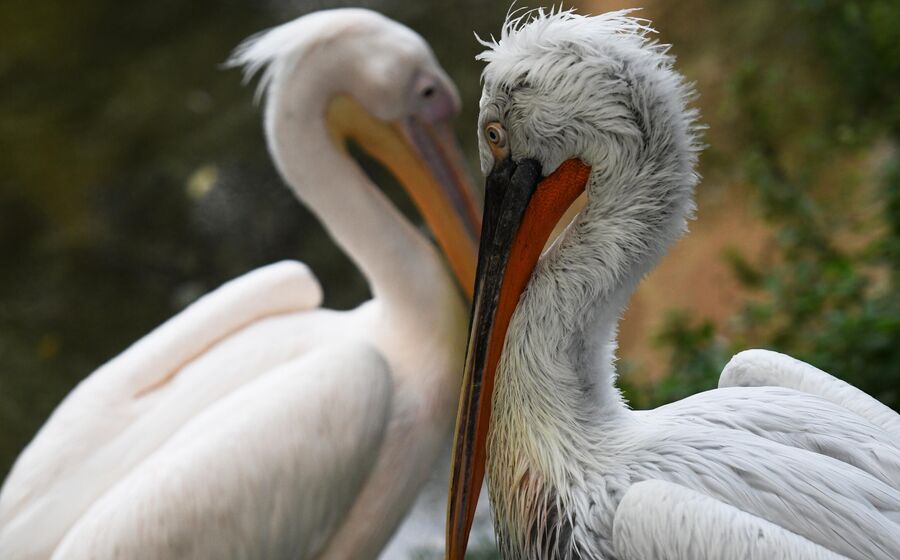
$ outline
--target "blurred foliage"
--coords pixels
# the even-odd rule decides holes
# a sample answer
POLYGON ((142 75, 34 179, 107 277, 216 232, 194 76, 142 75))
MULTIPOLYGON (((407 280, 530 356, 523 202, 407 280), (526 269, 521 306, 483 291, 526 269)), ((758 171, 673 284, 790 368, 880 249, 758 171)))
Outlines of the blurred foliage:
MULTIPOLYGON (((727 159, 754 189, 762 215, 776 234, 764 263, 752 263, 733 251, 725 255, 740 283, 754 295, 730 323, 720 326, 678 311, 671 314, 657 341, 671 352, 670 374, 644 392, 633 392, 636 406, 656 406, 714 386, 727 359, 742 348, 763 347, 787 353, 840 377, 897 410, 900 406, 900 165, 896 154, 900 140, 900 3, 893 1, 858 1, 797 0, 756 4, 758 40, 768 46, 749 51, 728 79, 728 93, 724 102, 738 116, 729 132, 736 147, 727 159), (871 196, 876 210, 861 220, 844 202, 862 187, 858 178, 836 172, 836 160, 877 166, 871 196)), ((724 164, 724 159, 708 163, 706 168, 724 164)))

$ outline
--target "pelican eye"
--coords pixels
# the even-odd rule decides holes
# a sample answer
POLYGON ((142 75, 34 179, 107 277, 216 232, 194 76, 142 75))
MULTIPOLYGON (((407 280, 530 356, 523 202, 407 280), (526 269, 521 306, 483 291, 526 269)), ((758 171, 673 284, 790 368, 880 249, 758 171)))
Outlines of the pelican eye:
POLYGON ((504 148, 506 145, 506 132, 504 128, 500 123, 493 122, 486 125, 484 130, 485 136, 490 144, 494 147, 499 148, 504 148))
POLYGON ((507 136, 505 128, 498 122, 491 122, 486 125, 484 129, 484 134, 489 146, 488 146, 494 158, 495 164, 507 159, 509 156, 509 150, 507 146, 507 136))

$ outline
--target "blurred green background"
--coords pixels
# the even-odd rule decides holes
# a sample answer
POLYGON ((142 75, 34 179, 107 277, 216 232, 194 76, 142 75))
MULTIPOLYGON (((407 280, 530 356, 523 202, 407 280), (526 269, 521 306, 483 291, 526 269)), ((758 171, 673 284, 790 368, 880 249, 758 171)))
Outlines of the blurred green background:
MULTIPOLYGON (((81 378, 203 293, 259 265, 286 258, 307 261, 326 288, 326 305, 348 309, 367 295, 361 278, 279 180, 265 151, 259 113, 237 71, 220 69, 232 48, 250 34, 319 8, 364 4, 405 23, 423 34, 460 88, 465 108, 457 129, 473 162, 479 66, 472 58, 480 50, 471 33, 496 34, 508 7, 506 2, 389 0, 354 3, 292 0, 160 1, 148 2, 5 0, 0 6, 4 43, 0 56, 0 479, 56 404, 81 378)), ((728 357, 740 348, 765 347, 786 352, 846 379, 894 408, 900 408, 900 164, 900 1, 768 0, 649 2, 641 15, 652 19, 662 41, 673 43, 679 69, 699 86, 697 104, 709 129, 694 229, 641 288, 623 326, 622 384, 635 407, 654 406, 712 386, 728 357)), ((586 13, 636 5, 631 2, 585 1, 577 5, 586 13)))

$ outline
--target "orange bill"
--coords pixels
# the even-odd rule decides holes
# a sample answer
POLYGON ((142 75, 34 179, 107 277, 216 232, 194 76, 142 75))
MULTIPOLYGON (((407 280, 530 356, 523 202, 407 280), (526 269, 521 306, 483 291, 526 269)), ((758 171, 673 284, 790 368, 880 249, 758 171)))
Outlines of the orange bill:
POLYGON ((348 140, 354 141, 366 152, 386 167, 402 184, 434 234, 450 266, 467 296, 471 298, 473 293, 478 242, 481 226, 482 201, 467 173, 464 158, 448 121, 428 122, 412 117, 399 122, 384 122, 374 117, 352 97, 343 95, 335 97, 328 106, 326 118, 335 141, 341 144, 348 140))
POLYGON ((548 239, 565 212, 584 191, 590 174, 590 167, 577 160, 568 160, 549 176, 542 179, 539 164, 531 159, 517 162, 507 159, 497 163, 486 181, 484 223, 479 252, 473 306, 461 397, 455 435, 448 507, 447 538, 447 560, 463 560, 485 470, 486 446, 495 376, 510 321, 548 239))

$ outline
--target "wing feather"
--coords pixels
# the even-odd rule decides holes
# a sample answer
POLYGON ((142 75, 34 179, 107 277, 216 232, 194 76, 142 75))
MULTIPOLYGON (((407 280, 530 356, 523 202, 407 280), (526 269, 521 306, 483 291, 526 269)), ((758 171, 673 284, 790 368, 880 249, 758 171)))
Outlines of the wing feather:
POLYGON ((708 496, 673 483, 657 480, 647 480, 631 486, 617 508, 613 526, 613 545, 618 555, 624 560, 839 560, 846 558, 779 526, 708 496))
POLYGON ((340 524, 377 457, 389 415, 392 391, 388 366, 379 353, 367 345, 356 343, 320 349, 270 372, 204 411, 102 498, 73 527, 54 554, 53 558, 126 558, 138 560, 164 558, 313 558, 340 524))
POLYGON ((263 336, 251 337, 254 326, 263 326, 266 319, 313 308, 321 301, 321 288, 312 273, 301 262, 285 261, 252 271, 228 283, 197 301, 90 375, 64 399, 16 461, 0 492, 0 558, 5 550, 34 550, 37 557, 47 557, 47 546, 55 545, 77 516, 124 473, 141 460, 197 412, 229 388, 224 378, 227 370, 263 372, 267 369, 260 364, 274 362, 274 355, 263 361, 250 353, 263 336), (159 399, 183 375, 212 376, 215 390, 198 391, 183 387, 171 399, 159 399), (40 526, 40 538, 35 536, 34 526, 40 526))
POLYGON ((695 426, 740 430, 777 443, 825 455, 853 466, 900 490, 900 448, 890 434, 848 409, 814 395, 780 387, 726 387, 697 394, 651 411, 637 413, 662 420, 680 418, 695 426))
POLYGON ((738 430, 711 429, 693 426, 689 431, 680 425, 661 431, 654 443, 648 445, 648 454, 661 459, 656 466, 641 460, 641 469, 647 469, 638 480, 663 479, 703 493, 739 509, 757 516, 806 538, 828 549, 851 558, 889 560, 900 558, 900 491, 854 467, 820 454, 772 442, 738 430))
POLYGON ((720 377, 719 387, 745 387, 776 386, 788 388, 818 396, 848 409, 878 426, 890 434, 895 441, 900 441, 900 416, 888 407, 855 387, 833 376, 806 363, 783 354, 765 350, 753 349, 736 354, 725 367, 720 377))

